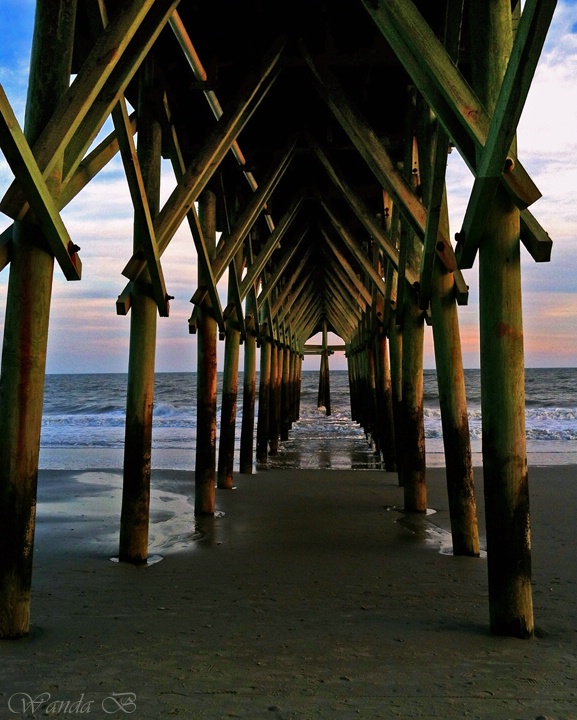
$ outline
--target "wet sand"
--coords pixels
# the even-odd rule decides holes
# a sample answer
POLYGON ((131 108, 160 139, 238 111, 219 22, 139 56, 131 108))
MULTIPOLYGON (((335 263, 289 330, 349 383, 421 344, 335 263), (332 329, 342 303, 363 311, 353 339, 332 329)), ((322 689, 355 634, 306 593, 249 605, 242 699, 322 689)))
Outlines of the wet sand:
MULTIPOLYGON (((530 469, 533 552, 533 593, 537 634, 529 642, 489 635, 485 559, 452 557, 443 468, 432 468, 428 474, 429 506, 435 513, 408 521, 402 512, 402 493, 395 474, 374 470, 270 470, 236 477, 236 490, 217 490, 217 518, 194 521, 192 472, 155 471, 150 552, 164 559, 141 568, 110 561, 117 551, 120 472, 41 472, 35 554, 31 636, 19 641, 0 641, 0 718, 31 717, 37 700, 36 717, 109 717, 218 719, 407 718, 577 719, 577 565, 575 551, 575 519, 577 515, 577 466, 550 466, 530 469)), ((480 525, 483 536, 481 472, 477 471, 480 525)))

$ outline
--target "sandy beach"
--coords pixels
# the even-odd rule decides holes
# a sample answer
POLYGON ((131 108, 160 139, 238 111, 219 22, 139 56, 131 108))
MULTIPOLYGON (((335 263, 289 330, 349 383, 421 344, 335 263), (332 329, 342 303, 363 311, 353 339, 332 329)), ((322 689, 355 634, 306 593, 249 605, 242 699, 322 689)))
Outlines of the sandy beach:
MULTIPOLYGON (((577 563, 575 559, 575 519, 577 515, 577 466, 549 466, 530 469, 536 636, 528 642, 489 635, 485 559, 452 557, 443 468, 428 470, 428 517, 408 518, 402 512, 402 493, 395 474, 378 471, 315 471, 273 470, 238 476, 235 490, 217 492, 217 518, 196 522, 192 511, 193 473, 155 471, 151 531, 151 560, 163 559, 140 568, 114 562, 117 544, 121 472, 41 471, 32 606, 32 632, 25 640, 1 642, 0 718, 61 716, 160 718, 174 716, 203 720, 222 718, 272 719, 353 718, 479 718, 495 720, 577 719, 577 563)), ((480 529, 483 536, 481 470, 477 471, 480 529)))

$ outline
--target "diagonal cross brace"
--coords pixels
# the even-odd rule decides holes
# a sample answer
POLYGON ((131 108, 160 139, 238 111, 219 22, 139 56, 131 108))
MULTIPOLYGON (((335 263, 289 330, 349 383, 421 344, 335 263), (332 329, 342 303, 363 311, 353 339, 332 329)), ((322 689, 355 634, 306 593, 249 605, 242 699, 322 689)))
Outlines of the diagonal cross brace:
POLYGON ((146 260, 151 281, 154 297, 161 317, 169 317, 169 298, 166 291, 164 278, 159 256, 144 182, 132 133, 130 120, 124 100, 120 100, 113 112, 113 119, 122 158, 135 213, 135 219, 140 230, 139 237, 146 260))
POLYGON ((522 13, 484 147, 479 157, 476 176, 458 240, 457 254, 460 267, 469 269, 473 265, 484 227, 488 208, 492 202, 502 173, 514 169, 514 160, 508 156, 546 37, 557 0, 527 0, 522 13))
POLYGON ((28 143, 20 127, 2 87, 0 85, 0 146, 33 211, 36 221, 42 230, 50 249, 68 280, 80 280, 82 267, 77 251, 79 249, 72 241, 61 219, 57 208, 28 143))

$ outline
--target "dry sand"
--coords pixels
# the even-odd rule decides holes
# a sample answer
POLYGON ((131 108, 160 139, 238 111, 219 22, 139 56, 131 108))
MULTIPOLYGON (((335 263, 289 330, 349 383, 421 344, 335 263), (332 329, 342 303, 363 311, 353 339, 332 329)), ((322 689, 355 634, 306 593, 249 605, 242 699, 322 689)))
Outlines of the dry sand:
MULTIPOLYGON (((237 478, 237 489, 217 492, 218 518, 195 523, 186 496, 192 497, 193 474, 156 471, 151 536, 162 561, 138 568, 110 561, 116 551, 120 473, 44 472, 41 476, 34 573, 31 635, 19 641, 1 641, 0 717, 106 717, 218 719, 403 718, 577 719, 577 649, 575 524, 577 516, 577 468, 571 465, 531 469, 534 600, 537 634, 531 641, 494 637, 489 634, 485 558, 456 558, 446 552, 449 527, 443 468, 429 470, 429 505, 436 513, 408 522, 400 511, 403 496, 394 474, 377 471, 315 471, 271 470, 237 478)), ((478 470, 479 503, 482 507, 481 474, 478 470)))

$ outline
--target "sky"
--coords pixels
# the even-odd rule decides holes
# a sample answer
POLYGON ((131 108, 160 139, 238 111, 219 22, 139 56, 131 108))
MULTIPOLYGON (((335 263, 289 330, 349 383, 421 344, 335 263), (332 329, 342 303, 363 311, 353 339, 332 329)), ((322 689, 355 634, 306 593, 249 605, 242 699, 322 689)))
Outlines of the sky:
MULTIPOLYGON (((550 263, 535 263, 522 247, 523 311, 526 367, 576 367, 577 363, 577 205, 575 198, 577 187, 577 0, 559 0, 532 86, 518 128, 518 155, 543 195, 530 209, 554 241, 550 263)), ((120 159, 116 158, 60 213, 72 239, 80 248, 84 276, 80 282, 67 282, 59 267, 55 268, 47 362, 48 373, 126 372, 128 363, 129 316, 116 316, 115 301, 127 283, 121 272, 132 251, 132 206, 120 159)), ((196 258, 192 239, 185 222, 161 257, 168 293, 173 296, 170 318, 158 318, 157 372, 196 370, 196 338, 188 333, 188 319, 194 307, 189 302, 197 283, 196 258)), ((0 25, 3 41, 0 45, 0 82, 21 125, 23 124, 35 0, 0 0, 0 25)), ((479 367, 478 304, 478 262, 463 273, 470 290, 469 305, 458 307, 464 367, 479 367)), ((455 150, 449 157, 447 180, 452 235, 461 228, 473 177, 455 150)), ((0 334, 3 330, 9 266, 0 272, 0 334)), ((0 151, 0 198, 14 178, 0 151)), ((434 368, 431 327, 425 327, 425 368, 434 368)), ((163 199, 167 198, 175 182, 168 166, 163 171, 163 199)), ((331 369, 346 369, 346 361, 342 352, 330 357, 331 369)), ((318 369, 318 357, 306 357, 304 369, 318 369)), ((0 213, 0 232, 10 225, 11 220, 0 213)), ((219 369, 222 369, 224 342, 219 342, 219 369)))

